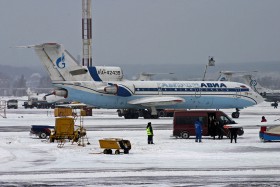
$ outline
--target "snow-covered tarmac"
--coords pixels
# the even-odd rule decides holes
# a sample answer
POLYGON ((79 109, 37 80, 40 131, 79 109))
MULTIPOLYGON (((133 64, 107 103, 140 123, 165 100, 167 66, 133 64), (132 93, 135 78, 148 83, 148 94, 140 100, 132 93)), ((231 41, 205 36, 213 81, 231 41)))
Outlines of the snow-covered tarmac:
MULTIPOLYGON (((30 125, 54 125, 54 119, 53 115, 47 115, 48 110, 27 109, 8 110, 6 119, 0 117, 0 186, 109 186, 230 186, 277 186, 280 182, 280 142, 263 143, 258 139, 259 127, 244 127, 245 134, 237 139, 237 144, 231 144, 229 139, 215 140, 208 138, 204 138, 202 143, 195 143, 193 138, 187 140, 170 137, 172 133, 172 118, 166 118, 155 120, 140 119, 136 120, 126 120, 118 117, 114 110, 93 110, 93 117, 85 117, 84 124, 89 131, 87 132, 90 144, 83 147, 76 144, 66 143, 63 148, 57 148, 57 143, 51 143, 29 135, 30 125), (132 148, 129 155, 107 155, 101 154, 102 150, 99 146, 98 140, 104 138, 121 138, 131 140, 132 148), (145 127, 148 121, 152 122, 154 129, 154 145, 148 145, 145 127), (17 133, 15 128, 19 129, 17 133)), ((279 118, 280 109, 273 109, 268 102, 242 110, 240 118, 234 121, 243 124, 252 124, 259 122, 264 114, 269 122, 279 118)), ((223 110, 229 115, 234 110, 223 110)))

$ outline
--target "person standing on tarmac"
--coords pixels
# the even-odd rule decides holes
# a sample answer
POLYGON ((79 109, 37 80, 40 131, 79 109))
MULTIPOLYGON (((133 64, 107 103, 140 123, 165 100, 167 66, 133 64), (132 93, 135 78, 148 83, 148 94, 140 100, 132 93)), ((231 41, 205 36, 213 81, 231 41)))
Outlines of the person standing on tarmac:
POLYGON ((195 124, 195 129, 196 137, 195 142, 201 142, 202 134, 202 125, 199 119, 196 120, 194 126, 195 124))
POLYGON ((218 124, 216 121, 216 119, 213 119, 212 126, 212 134, 214 141, 217 134, 218 136, 218 127, 219 129, 218 124))
POLYGON ((266 116, 262 116, 261 122, 267 122, 266 118, 264 117, 266 116))
POLYGON ((215 120, 216 125, 217 129, 218 140, 219 139, 223 139, 223 131, 224 133, 223 128, 223 124, 221 123, 217 120, 215 120))
POLYGON ((148 144, 154 144, 153 141, 153 137, 154 133, 153 135, 153 129, 151 123, 152 122, 148 122, 148 124, 146 128, 147 133, 148 137, 148 144))
POLYGON ((237 136, 238 128, 229 128, 231 141, 232 144, 233 138, 236 144, 237 142, 237 136))

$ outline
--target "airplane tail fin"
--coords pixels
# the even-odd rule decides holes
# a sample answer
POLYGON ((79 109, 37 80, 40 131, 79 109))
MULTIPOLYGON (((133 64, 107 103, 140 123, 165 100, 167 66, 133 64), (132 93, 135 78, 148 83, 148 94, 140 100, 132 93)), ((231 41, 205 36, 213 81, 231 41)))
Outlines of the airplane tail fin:
POLYGON ((226 71, 222 71, 221 70, 220 75, 217 80, 218 81, 231 81, 232 76, 234 72, 226 71))
POLYGON ((91 76, 89 75, 88 70, 86 67, 80 66, 67 50, 65 50, 63 46, 59 44, 55 43, 45 43, 43 44, 34 46, 35 51, 38 56, 48 72, 52 81, 82 81, 80 80, 87 81, 92 80, 91 76))
POLYGON ((249 74, 246 75, 243 75, 244 80, 246 84, 250 86, 254 91, 260 94, 261 93, 267 92, 269 90, 261 86, 253 76, 249 74))
POLYGON ((65 50, 63 46, 59 44, 55 43, 45 43, 40 45, 30 46, 35 48, 35 51, 41 60, 41 61, 49 73, 52 81, 94 81, 98 82, 109 81, 121 81, 123 78, 123 73, 121 67, 115 67, 111 66, 107 67, 103 66, 91 66, 93 67, 80 66, 67 50, 65 50))

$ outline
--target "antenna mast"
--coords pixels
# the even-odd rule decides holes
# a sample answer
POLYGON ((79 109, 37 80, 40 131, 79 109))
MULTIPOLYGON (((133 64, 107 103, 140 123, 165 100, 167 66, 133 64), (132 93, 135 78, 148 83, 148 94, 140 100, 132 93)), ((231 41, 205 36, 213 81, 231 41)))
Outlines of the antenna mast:
POLYGON ((82 65, 91 67, 92 65, 92 23, 91 4, 91 0, 82 0, 82 32, 83 50, 83 54, 82 65))

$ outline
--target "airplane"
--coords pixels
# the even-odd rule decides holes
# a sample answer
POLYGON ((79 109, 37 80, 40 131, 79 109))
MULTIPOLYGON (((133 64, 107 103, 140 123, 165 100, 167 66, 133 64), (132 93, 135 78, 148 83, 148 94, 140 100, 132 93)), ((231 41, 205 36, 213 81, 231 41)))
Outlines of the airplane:
MULTIPOLYGON (((93 67, 80 66, 70 54, 62 45, 55 43, 45 43, 40 45, 24 46, 28 48, 34 48, 36 52, 49 74, 53 84, 56 88, 52 94, 74 101, 78 101, 85 104, 100 108, 117 109, 132 109, 125 118, 129 119, 133 118, 135 119, 139 117, 137 111, 139 109, 145 109, 144 118, 157 118, 157 109, 220 109, 235 108, 240 109, 255 105, 263 101, 262 97, 244 84, 235 82, 207 81, 131 81, 123 79, 122 70, 118 67, 93 66, 93 67)), ((234 114, 239 117, 239 112, 234 114)))
MULTIPOLYGON (((243 74, 242 77, 247 85, 249 85, 252 89, 258 93, 268 102, 275 102, 271 105, 273 106, 277 106, 279 101, 280 101, 280 90, 273 90, 262 87, 253 76, 251 73, 251 72, 245 71, 221 71, 219 76, 218 81, 231 81, 233 74, 243 74), (249 73, 251 74, 248 74, 249 73)), ((254 72, 258 72, 256 71, 252 71, 252 74, 254 72)))
POLYGON ((280 90, 273 90, 266 88, 262 87, 252 75, 248 74, 244 75, 243 76, 246 84, 250 86, 253 90, 261 95, 265 100, 265 101, 270 102, 275 102, 271 105, 273 106, 278 105, 278 103, 280 100, 280 90))

